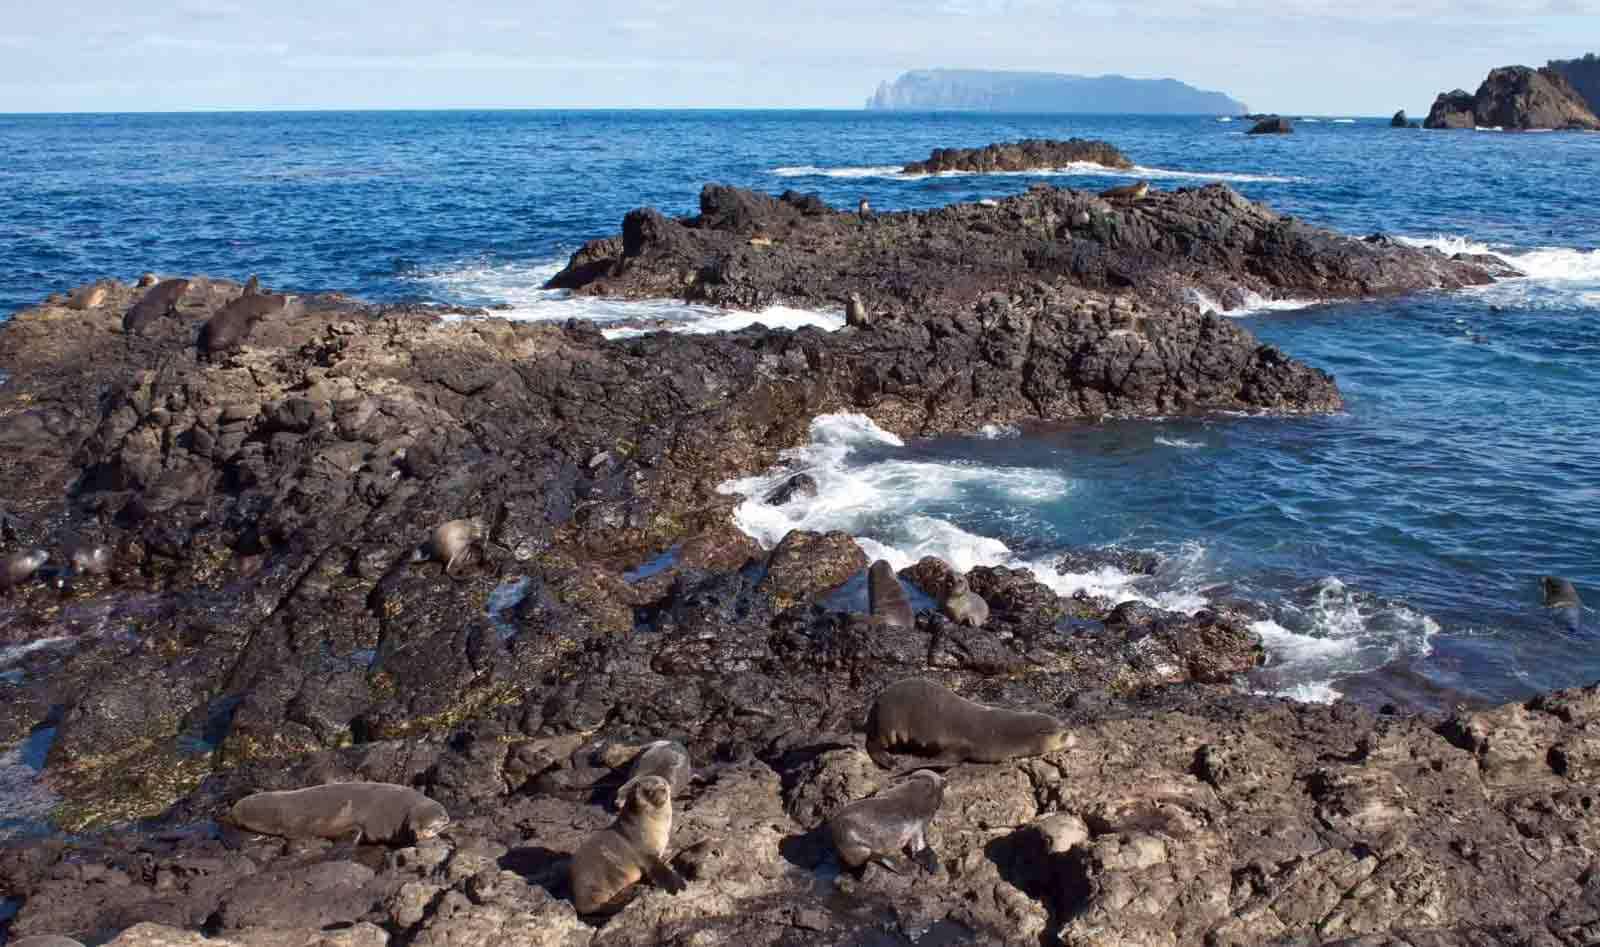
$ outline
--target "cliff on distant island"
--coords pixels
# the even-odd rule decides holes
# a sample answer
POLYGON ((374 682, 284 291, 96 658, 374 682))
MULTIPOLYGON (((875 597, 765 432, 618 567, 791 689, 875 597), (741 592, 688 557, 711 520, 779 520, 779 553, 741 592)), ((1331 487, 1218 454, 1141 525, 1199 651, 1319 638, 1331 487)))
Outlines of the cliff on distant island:
POLYGON ((1600 116, 1600 58, 1592 52, 1583 57, 1569 60, 1552 60, 1548 62, 1547 68, 1561 74, 1583 99, 1591 111, 1600 116))
POLYGON ((1509 66, 1492 70, 1474 95, 1459 89, 1439 94, 1424 125, 1433 129, 1487 127, 1523 130, 1536 129, 1569 129, 1600 130, 1600 119, 1561 73, 1550 67, 1537 70, 1524 66, 1509 66))
POLYGON ((1086 162, 1119 169, 1130 169, 1134 164, 1115 147, 1103 141, 1074 138, 1064 141, 1029 139, 1014 143, 991 144, 981 148, 963 149, 959 148, 935 149, 927 160, 908 164, 903 169, 904 174, 931 174, 955 171, 982 173, 1056 169, 1086 162))
POLYGON ((1212 114, 1237 115, 1248 111, 1244 104, 1222 93, 1198 89, 1173 79, 1136 79, 1118 75, 1084 76, 1058 73, 933 69, 907 72, 893 82, 883 82, 865 104, 869 110, 947 110, 1137 114, 1212 114))

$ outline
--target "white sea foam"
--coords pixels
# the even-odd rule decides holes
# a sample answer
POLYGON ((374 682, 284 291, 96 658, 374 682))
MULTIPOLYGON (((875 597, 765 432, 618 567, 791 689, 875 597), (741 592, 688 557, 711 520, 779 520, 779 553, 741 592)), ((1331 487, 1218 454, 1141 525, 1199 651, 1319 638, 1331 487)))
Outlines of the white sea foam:
POLYGON ((1560 247, 1542 247, 1531 249, 1513 249, 1494 246, 1462 236, 1442 234, 1428 237, 1398 237, 1399 242, 1415 247, 1436 249, 1450 256, 1460 253, 1493 255, 1524 272, 1530 279, 1554 282, 1600 282, 1600 249, 1588 250, 1560 247))
MULTIPOLYGON (((565 290, 547 290, 542 287, 566 265, 564 260, 536 262, 475 263, 410 277, 432 295, 465 305, 490 307, 488 318, 538 322, 577 319, 603 324, 621 321, 656 323, 665 331, 703 333, 733 331, 759 322, 773 329, 815 326, 831 331, 845 325, 843 311, 816 311, 777 306, 758 312, 736 311, 672 300, 623 300, 575 295, 565 290)), ((610 338, 637 336, 657 329, 635 327, 603 331, 610 338)))
POLYGON ((1333 120, 1333 124, 1356 124, 1356 119, 1342 118, 1333 120))
POLYGON ((1296 120, 1297 121, 1304 124, 1316 124, 1321 123, 1321 119, 1302 117, 1296 120))
POLYGON ((10 646, 0 649, 0 668, 6 668, 18 662, 28 655, 38 651, 55 647, 72 642, 73 638, 68 636, 41 639, 19 645, 10 646))
POLYGON ((984 438, 993 440, 997 439, 1014 438, 1020 436, 1020 429, 1012 425, 998 425, 990 423, 983 426, 978 434, 984 438))
POLYGON ((1217 117, 1216 121, 1220 123, 1230 123, 1234 121, 1235 118, 1228 116, 1217 117))
POLYGON ((1171 437, 1164 435, 1159 435, 1154 439, 1154 443, 1165 446, 1182 449, 1197 449, 1205 446, 1203 442, 1196 441, 1177 437, 1171 437))
POLYGON ((1244 291, 1240 305, 1231 308, 1225 307, 1218 301, 1203 290, 1192 287, 1188 291, 1189 299, 1204 312, 1213 313, 1235 317, 1244 317, 1263 312, 1300 310, 1321 304, 1320 300, 1290 299, 1269 299, 1252 290, 1244 291))
POLYGON ((1020 171, 977 172, 969 171, 948 171, 935 174, 906 174, 901 166, 868 166, 827 168, 812 166, 776 168, 770 173, 782 177, 822 177, 852 179, 875 178, 905 181, 921 180, 934 177, 943 178, 986 176, 1003 177, 1028 177, 1085 176, 1127 179, 1184 180, 1241 183, 1300 183, 1304 178, 1233 172, 1191 171, 1138 166, 1127 169, 1112 168, 1092 162, 1074 162, 1057 168, 1020 171))
MULTIPOLYGON (((1426 656, 1432 649, 1432 640, 1440 628, 1432 618, 1411 608, 1350 589, 1336 577, 1326 577, 1297 600, 1283 602, 1276 618, 1253 622, 1252 629, 1260 635, 1269 655, 1267 666, 1255 676, 1268 682, 1287 681, 1283 686, 1294 687, 1311 680, 1370 671, 1402 658, 1426 656)), ((1282 688, 1268 684, 1276 692, 1282 688)))
POLYGON ((1324 680, 1301 683, 1270 692, 1270 695, 1284 697, 1304 703, 1332 703, 1342 698, 1343 693, 1331 686, 1331 681, 1324 680))

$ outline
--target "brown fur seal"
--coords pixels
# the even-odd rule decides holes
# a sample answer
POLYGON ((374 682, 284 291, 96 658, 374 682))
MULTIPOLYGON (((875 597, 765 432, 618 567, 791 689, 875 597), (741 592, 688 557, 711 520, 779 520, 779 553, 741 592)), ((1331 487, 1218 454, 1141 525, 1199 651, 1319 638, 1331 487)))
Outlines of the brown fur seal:
POLYGON ((60 935, 30 935, 17 940, 9 941, 10 947, 85 947, 82 943, 74 939, 60 935))
POLYGON ((482 527, 472 519, 459 519, 446 522, 435 529, 427 543, 417 549, 412 561, 438 561, 444 563, 446 574, 454 576, 454 566, 482 540, 482 527))
POLYGON ((1136 202, 1145 198, 1150 190, 1150 183, 1145 180, 1140 180, 1134 184, 1110 188, 1101 192, 1099 196, 1109 201, 1136 202))
POLYGON ((227 817, 233 824, 256 833, 293 838, 350 839, 384 843, 402 843, 432 838, 449 825, 449 815, 440 803, 411 788, 390 783, 352 782, 328 784, 295 790, 257 793, 235 803, 227 817))
POLYGON ((253 274, 249 277, 242 290, 241 296, 259 295, 260 291, 260 286, 258 276, 253 274))
POLYGON ((124 316, 123 323, 124 333, 139 334, 155 321, 171 314, 190 286, 190 281, 186 279, 170 279, 154 284, 124 316))
POLYGON ((680 796, 687 790, 692 774, 692 765, 686 746, 676 741, 658 740, 649 744, 634 758, 629 774, 629 780, 618 791, 618 799, 625 798, 636 781, 648 776, 655 776, 666 780, 671 787, 674 798, 680 796))
POLYGON ((943 802, 945 781, 937 772, 923 769, 871 797, 848 804, 829 820, 828 826, 835 848, 845 866, 856 869, 872 859, 897 872, 903 870, 896 857, 909 853, 929 868, 933 854, 926 841, 926 830, 943 802))
POLYGON ((870 216, 872 212, 871 206, 868 200, 864 197, 859 199, 858 208, 858 215, 863 218, 870 216))
POLYGON ((975 628, 982 627, 989 617, 989 606, 982 597, 972 592, 965 576, 957 574, 953 577, 948 595, 941 604, 941 612, 953 622, 975 628))
POLYGON ((870 315, 859 294, 852 293, 847 297, 846 312, 846 319, 847 325, 863 328, 869 326, 871 321, 870 315))
POLYGON ((49 553, 41 548, 14 552, 0 560, 0 591, 7 591, 31 579, 49 559, 49 553))
POLYGON ((621 814, 611 826, 590 836, 573 855, 569 871, 574 904, 579 915, 616 912, 632 898, 631 887, 644 878, 674 894, 684 889, 684 881, 664 860, 672 823, 671 785, 660 776, 645 776, 629 782, 620 801, 621 814))
POLYGON ((867 752, 880 767, 894 768, 889 752, 902 748, 924 755, 939 756, 962 761, 993 763, 1052 752, 1068 745, 1070 734, 1064 723, 1046 714, 993 707, 962 698, 934 681, 910 677, 886 687, 876 698, 867 718, 867 752))
POLYGON ((69 297, 66 303, 67 308, 77 310, 86 310, 98 308, 106 302, 114 283, 102 280, 75 290, 69 297))
POLYGON ((906 591, 887 560, 877 560, 869 569, 868 582, 869 614, 892 627, 911 628, 915 626, 915 620, 906 591))
POLYGON ((247 291, 228 303, 202 327, 198 340, 199 352, 208 357, 227 352, 244 344, 256 323, 262 319, 277 314, 286 308, 293 297, 276 294, 265 294, 247 291))

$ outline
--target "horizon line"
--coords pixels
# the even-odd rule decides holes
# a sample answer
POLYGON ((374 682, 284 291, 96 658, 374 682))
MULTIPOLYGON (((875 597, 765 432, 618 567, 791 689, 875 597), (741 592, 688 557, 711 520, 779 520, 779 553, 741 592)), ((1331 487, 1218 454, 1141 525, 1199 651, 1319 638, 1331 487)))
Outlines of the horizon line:
POLYGON ((555 106, 452 105, 427 107, 306 107, 284 106, 242 107, 214 106, 148 110, 108 110, 104 109, 17 111, 0 111, 0 118, 28 118, 82 116, 142 116, 252 114, 344 114, 464 112, 540 112, 561 113, 584 112, 658 113, 726 112, 775 113, 822 112, 897 115, 1084 116, 1114 117, 1175 118, 1230 116, 1236 118, 1243 114, 1295 117, 1333 118, 1340 117, 1381 119, 1390 116, 1355 112, 1312 113, 1250 109, 1246 112, 1106 112, 967 109, 882 109, 834 106, 555 106))

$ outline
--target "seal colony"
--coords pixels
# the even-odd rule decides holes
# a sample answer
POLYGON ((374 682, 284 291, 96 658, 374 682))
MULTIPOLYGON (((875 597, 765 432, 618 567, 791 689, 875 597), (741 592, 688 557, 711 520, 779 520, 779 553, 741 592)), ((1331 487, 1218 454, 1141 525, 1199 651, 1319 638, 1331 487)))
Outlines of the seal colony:
POLYGON ((1600 807, 1587 806, 1600 753, 1600 689, 1575 689, 1425 716, 1267 699, 1232 686, 1264 657, 1252 603, 1221 602, 1194 615, 1056 594, 1028 570, 979 566, 963 577, 990 609, 982 628, 924 613, 896 625, 830 605, 871 563, 849 536, 793 531, 777 555, 736 530, 720 483, 775 466, 821 412, 854 411, 904 438, 1009 423, 1192 411, 1317 412, 1339 404, 1334 380, 1172 296, 1191 287, 1295 293, 1313 277, 1324 299, 1487 281, 1471 261, 1323 232, 1218 188, 1159 190, 1128 206, 1050 187, 981 205, 859 218, 815 202, 711 186, 685 221, 642 209, 580 253, 561 276, 577 293, 698 297, 750 307, 775 299, 871 301, 871 330, 658 334, 609 342, 592 326, 446 320, 440 310, 310 295, 293 315, 263 319, 225 358, 197 359, 196 331, 242 293, 240 283, 194 275, 175 312, 127 337, 120 325, 141 292, 119 284, 88 309, 51 299, 0 326, 0 463, 6 552, 57 548, 70 531, 116 551, 111 582, 86 581, 68 602, 33 574, 0 602, 4 747, 42 765, 59 834, 0 845, 13 937, 64 932, 96 945, 158 923, 241 943, 562 943, 754 945, 940 937, 1010 945, 1119 943, 1240 944, 1373 938, 1444 943, 1465 931, 1508 942, 1581 943, 1592 936, 1592 852, 1600 850, 1600 807), (444 832, 386 851, 213 828, 258 787, 383 782, 420 792, 452 817, 444 832), (599 936, 574 906, 573 855, 612 821, 610 786, 656 736, 676 737, 701 769, 680 802, 654 772, 635 782, 621 803, 672 813, 654 858, 633 854, 646 835, 618 817, 619 860, 580 865, 586 908, 629 897, 599 936), (440 523, 474 517, 497 555, 421 567, 407 559, 440 523), (897 779, 864 751, 871 714, 874 740, 914 770, 947 765, 939 806, 905 804, 897 779), (918 849, 917 827, 943 870, 900 877, 877 867, 918 849), (991 734, 968 727, 1035 712, 1048 720, 991 734), (1130 337, 1120 295, 1136 302, 1144 341, 1130 337), (901 800, 859 823, 855 802, 901 800), (929 697, 900 699, 906 679, 928 679, 929 697), (957 701, 953 726, 919 707, 957 701), (595 764, 596 744, 631 748, 595 764), (1031 754, 988 764, 963 756, 1031 754))

